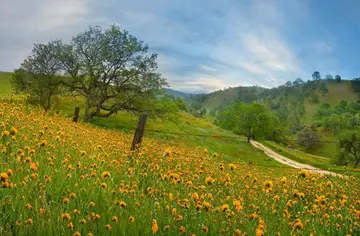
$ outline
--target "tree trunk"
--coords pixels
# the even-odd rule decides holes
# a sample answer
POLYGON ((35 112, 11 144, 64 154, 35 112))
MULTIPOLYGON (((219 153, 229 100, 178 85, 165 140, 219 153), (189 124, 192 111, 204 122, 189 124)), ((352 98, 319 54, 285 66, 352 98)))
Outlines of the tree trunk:
POLYGON ((250 138, 252 137, 248 136, 247 138, 247 142, 250 143, 250 138))
POLYGON ((354 168, 355 170, 360 162, 360 158, 356 159, 354 166, 354 168))
POLYGON ((90 98, 86 97, 86 101, 85 112, 85 120, 88 121, 92 118, 89 116, 90 103, 89 105, 89 99, 90 98))
POLYGON ((51 97, 50 95, 47 99, 47 102, 45 110, 47 111, 50 110, 51 106, 51 97))

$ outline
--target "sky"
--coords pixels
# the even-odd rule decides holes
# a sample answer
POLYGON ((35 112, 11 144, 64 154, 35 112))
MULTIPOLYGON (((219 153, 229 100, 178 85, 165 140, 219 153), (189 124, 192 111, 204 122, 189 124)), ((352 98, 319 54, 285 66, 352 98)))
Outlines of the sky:
POLYGON ((159 72, 166 78, 172 89, 194 93, 209 92, 230 87, 256 85, 267 87, 275 87, 300 77, 304 80, 311 79, 312 71, 319 71, 323 77, 327 74, 340 75, 347 80, 360 76, 360 62, 359 58, 360 46, 360 1, 356 0, 230 0, 104 0, 0 0, 0 71, 14 71, 30 53, 34 43, 45 43, 51 40, 60 39, 66 42, 79 33, 87 29, 89 25, 98 25, 104 28, 114 24, 128 31, 134 36, 148 44, 151 52, 158 54, 159 72))

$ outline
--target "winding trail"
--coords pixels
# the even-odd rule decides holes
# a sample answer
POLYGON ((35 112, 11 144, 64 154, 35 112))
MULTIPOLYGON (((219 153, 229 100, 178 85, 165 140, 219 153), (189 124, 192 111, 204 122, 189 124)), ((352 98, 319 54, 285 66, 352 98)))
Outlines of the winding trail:
POLYGON ((251 140, 250 142, 254 147, 258 149, 263 150, 266 155, 281 163, 297 169, 305 169, 311 172, 317 173, 325 175, 329 175, 344 178, 345 176, 341 174, 339 174, 329 171, 320 169, 307 164, 300 163, 283 156, 275 152, 269 148, 258 142, 251 140))

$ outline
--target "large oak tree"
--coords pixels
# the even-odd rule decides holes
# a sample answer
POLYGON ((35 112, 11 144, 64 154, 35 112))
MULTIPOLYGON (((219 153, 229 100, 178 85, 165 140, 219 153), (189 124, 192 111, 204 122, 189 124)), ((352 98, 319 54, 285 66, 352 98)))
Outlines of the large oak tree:
POLYGON ((67 84, 71 90, 84 97, 86 102, 85 115, 86 119, 90 119, 94 117, 107 117, 121 110, 137 112, 147 110, 155 98, 156 92, 162 87, 166 85, 166 81, 157 71, 156 54, 149 54, 147 45, 133 36, 127 31, 121 31, 119 27, 113 25, 109 29, 103 30, 99 27, 92 27, 73 38, 70 44, 64 44, 60 41, 56 42, 58 46, 57 55, 62 68, 71 79, 67 84))

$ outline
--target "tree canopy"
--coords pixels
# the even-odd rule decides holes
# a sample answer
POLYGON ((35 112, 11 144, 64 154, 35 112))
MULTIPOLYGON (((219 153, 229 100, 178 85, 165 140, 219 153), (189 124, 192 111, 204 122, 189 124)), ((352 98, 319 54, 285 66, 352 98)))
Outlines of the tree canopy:
POLYGON ((312 77, 314 81, 320 81, 321 80, 321 76, 319 71, 315 71, 314 73, 313 71, 312 77))
POLYGON ((276 124, 278 121, 277 117, 271 114, 269 110, 264 106, 260 104, 255 103, 251 104, 239 103, 232 104, 228 109, 221 114, 220 122, 220 126, 232 130, 237 134, 246 136, 249 143, 251 138, 254 139, 257 137, 263 138, 268 137, 272 138, 279 133, 276 124))
MULTIPOLYGON (((28 81, 41 81, 41 88, 45 90, 58 84, 58 75, 63 75, 61 83, 68 91, 84 97, 86 105, 85 112, 86 119, 90 119, 96 116, 101 117, 107 117, 119 111, 139 112, 144 111, 153 112, 152 105, 157 100, 157 95, 162 87, 167 85, 166 80, 157 71, 157 55, 148 53, 148 46, 126 31, 114 25, 104 30, 99 27, 92 27, 74 37, 70 43, 64 43, 60 40, 53 41, 46 44, 35 45, 32 56, 25 60, 16 76, 14 83, 19 89, 33 87, 35 91, 40 86, 35 86, 33 82, 24 83, 28 81), (48 81, 45 87, 44 81, 48 81)), ((50 98, 53 93, 54 88, 47 97, 50 98)))
POLYGON ((355 132, 350 132, 346 134, 340 139, 340 149, 345 155, 341 155, 344 157, 346 157, 346 155, 350 155, 352 156, 355 162, 354 163, 354 168, 356 168, 360 162, 360 143, 359 134, 355 132))
POLYGON ((53 98, 60 93, 60 86, 63 80, 60 76, 61 68, 55 53, 55 45, 51 43, 46 44, 35 44, 33 49, 31 55, 27 57, 21 65, 19 69, 16 69, 11 79, 11 82, 16 92, 29 94, 29 99, 38 102, 46 111, 50 109, 53 98))

